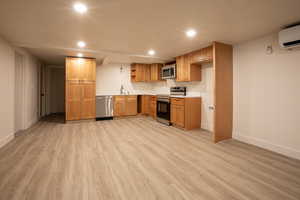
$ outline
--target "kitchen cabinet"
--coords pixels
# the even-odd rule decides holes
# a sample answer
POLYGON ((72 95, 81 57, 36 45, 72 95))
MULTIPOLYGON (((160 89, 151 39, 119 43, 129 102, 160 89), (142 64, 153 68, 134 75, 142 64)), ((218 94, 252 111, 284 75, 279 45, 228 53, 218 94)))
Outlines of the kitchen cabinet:
POLYGON ((96 114, 96 101, 95 94, 96 89, 95 82, 91 81, 82 81, 81 83, 82 91, 81 110, 81 118, 84 119, 91 119, 95 118, 96 114))
MULTIPOLYGON (((214 143, 232 138, 233 110, 233 47, 230 45, 218 42, 214 42, 211 46, 180 56, 176 57, 176 65, 177 74, 176 81, 201 81, 201 65, 204 63, 212 63, 213 71, 212 77, 214 89, 213 97, 214 99, 214 110, 213 115, 214 119, 213 132, 213 137, 214 143)), ((173 123, 178 126, 183 125, 177 115, 180 113, 178 106, 171 106, 173 113, 173 123)), ((188 116, 185 113, 184 123, 186 128, 189 121, 186 117, 188 116)), ((187 113, 185 105, 184 112, 187 113)))
POLYGON ((114 96, 114 104, 113 115, 117 117, 120 116, 125 116, 125 96, 114 96))
POLYGON ((157 97, 153 95, 154 96, 150 96, 150 109, 149 114, 151 117, 156 118, 157 110, 157 97))
POLYGON ((190 63, 193 64, 199 64, 203 63, 212 62, 213 60, 213 46, 208 46, 210 47, 203 48, 199 50, 195 51, 191 53, 190 54, 190 63))
POLYGON ((197 97, 193 98, 171 98, 171 122, 174 126, 188 130, 199 128, 200 128, 201 124, 201 99, 200 97, 197 97))
POLYGON ((96 80, 96 73, 95 68, 96 70, 96 64, 95 59, 81 58, 66 57, 66 80, 69 81, 94 81, 96 80))
POLYGON ((150 113, 150 100, 151 96, 149 95, 142 95, 141 100, 142 101, 141 104, 142 104, 141 107, 141 114, 149 115, 150 113))
POLYGON ((161 72, 162 64, 145 64, 135 63, 131 65, 131 82, 144 82, 157 81, 161 81, 161 72))
POLYGON ((160 64, 156 63, 157 64, 151 64, 150 69, 151 69, 150 72, 150 81, 162 81, 161 76, 161 70, 163 66, 164 65, 160 64))
POLYGON ((95 81, 96 67, 96 63, 95 59, 79 58, 67 57, 66 60, 66 83, 65 81, 66 87, 65 97, 66 115, 66 121, 88 119, 95 119, 95 100, 96 92, 95 81))
POLYGON ((178 56, 176 59, 176 81, 179 82, 202 81, 201 80, 201 65, 197 64, 191 64, 190 59, 191 61, 191 54, 185 54, 187 55, 178 56))
POLYGON ((133 96, 129 95, 131 96, 126 96, 125 113, 128 117, 129 116, 137 115, 137 96, 133 96))
POLYGON ((123 116, 132 116, 137 115, 137 96, 135 95, 121 95, 119 96, 114 96, 114 116, 118 117, 123 116))
POLYGON ((143 64, 135 63, 131 65, 131 81, 134 82, 145 82, 150 81, 150 65, 148 64, 143 64))
POLYGON ((81 119, 81 111, 82 93, 82 89, 81 85, 79 81, 68 81, 66 85, 66 119, 69 120, 77 120, 81 119))

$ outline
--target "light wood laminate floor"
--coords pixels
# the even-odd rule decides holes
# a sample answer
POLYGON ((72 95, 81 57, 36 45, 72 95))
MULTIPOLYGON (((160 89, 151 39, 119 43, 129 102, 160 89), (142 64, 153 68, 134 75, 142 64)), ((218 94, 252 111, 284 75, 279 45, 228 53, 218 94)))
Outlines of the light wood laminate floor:
POLYGON ((0 149, 0 200, 7 200, 139 200, 208 200, 212 199, 231 200, 241 200, 248 199, 279 200, 300 199, 300 161, 288 158, 275 153, 233 140, 217 144, 212 144, 210 134, 199 130, 187 132, 160 124, 146 117, 136 117, 109 121, 105 121, 64 124, 55 118, 43 120, 4 147, 0 149))

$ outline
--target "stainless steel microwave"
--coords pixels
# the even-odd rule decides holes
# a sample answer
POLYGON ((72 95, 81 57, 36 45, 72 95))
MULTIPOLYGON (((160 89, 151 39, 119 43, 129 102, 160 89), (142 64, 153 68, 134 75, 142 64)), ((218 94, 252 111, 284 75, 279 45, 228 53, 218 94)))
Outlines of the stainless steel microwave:
POLYGON ((162 79, 175 79, 176 77, 176 64, 171 64, 173 65, 167 65, 163 67, 162 68, 161 73, 162 79))

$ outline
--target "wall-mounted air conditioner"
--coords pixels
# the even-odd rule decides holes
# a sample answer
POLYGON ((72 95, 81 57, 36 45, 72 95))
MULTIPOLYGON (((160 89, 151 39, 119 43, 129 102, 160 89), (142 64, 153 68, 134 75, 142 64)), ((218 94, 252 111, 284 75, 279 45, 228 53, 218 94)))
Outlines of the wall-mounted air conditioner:
POLYGON ((279 43, 281 47, 288 48, 300 47, 300 24, 297 25, 291 26, 290 26, 284 29, 279 32, 279 43))

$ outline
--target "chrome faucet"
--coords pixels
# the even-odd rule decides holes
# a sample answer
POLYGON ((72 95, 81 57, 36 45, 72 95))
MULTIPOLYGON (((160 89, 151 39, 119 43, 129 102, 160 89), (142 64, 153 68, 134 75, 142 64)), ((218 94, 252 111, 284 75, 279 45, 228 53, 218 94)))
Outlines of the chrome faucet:
POLYGON ((120 88, 120 93, 121 95, 124 94, 124 86, 122 84, 120 88))

